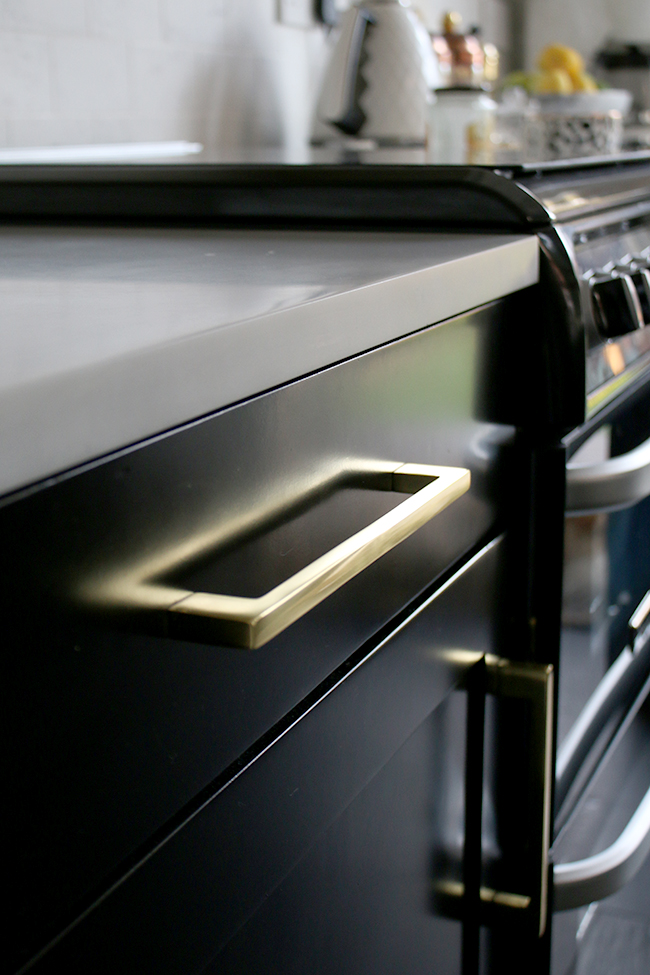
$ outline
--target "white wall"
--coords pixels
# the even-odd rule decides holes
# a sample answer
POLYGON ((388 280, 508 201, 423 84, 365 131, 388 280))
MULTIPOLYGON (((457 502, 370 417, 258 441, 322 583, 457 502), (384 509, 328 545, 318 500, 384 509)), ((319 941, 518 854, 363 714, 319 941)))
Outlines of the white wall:
POLYGON ((608 0, 528 0, 526 15, 526 66, 531 69, 535 66, 537 55, 544 46, 551 43, 562 43, 578 49, 589 63, 596 51, 602 47, 610 31, 610 21, 608 0))
MULTIPOLYGON (((222 151, 257 145, 285 145, 290 158, 299 159, 310 129, 310 119, 328 49, 325 32, 319 28, 300 30, 275 23, 275 0, 0 0, 0 146, 19 146, 178 139, 196 140, 222 151)), ((507 35, 504 0, 456 0, 450 5, 464 14, 466 24, 484 22, 486 39, 499 41, 497 34, 507 35)), ((431 27, 437 28, 449 3, 445 0, 413 0, 431 27)))
POLYGON ((190 139, 225 148, 250 145, 294 143, 306 128, 326 49, 324 33, 318 29, 301 31, 274 23, 274 0, 0 0, 0 144, 8 146, 141 140, 190 139))
POLYGON ((650 0, 527 0, 526 13, 527 30, 526 61, 528 67, 533 68, 538 53, 545 44, 560 42, 576 48, 590 62, 597 51, 602 48, 609 37, 630 42, 650 43, 650 0))

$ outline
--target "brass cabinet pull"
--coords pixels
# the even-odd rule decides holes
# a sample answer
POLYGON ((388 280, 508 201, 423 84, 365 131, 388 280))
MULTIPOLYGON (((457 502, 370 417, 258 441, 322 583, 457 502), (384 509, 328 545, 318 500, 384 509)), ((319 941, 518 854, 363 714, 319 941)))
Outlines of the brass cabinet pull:
POLYGON ((467 469, 407 464, 390 471, 389 490, 412 494, 412 496, 262 596, 249 598, 192 591, 168 607, 170 632, 176 637, 191 636, 197 631, 196 623, 200 621, 200 631, 214 641, 251 649, 260 647, 289 626, 368 566, 408 537, 465 492, 470 487, 470 473, 467 469))
MULTIPOLYGON (((178 638, 252 649, 261 647, 364 569, 407 538, 470 488, 470 470, 454 467, 377 462, 363 464, 358 477, 348 470, 344 483, 373 489, 404 493, 412 496, 262 596, 252 598, 192 591, 164 581, 164 576, 177 571, 180 564, 187 562, 188 545, 179 546, 178 551, 162 549, 139 566, 131 564, 107 569, 98 577, 86 576, 76 591, 76 601, 91 611, 121 615, 162 635, 168 634, 178 638)), ((202 554, 200 541, 194 548, 194 555, 202 554)), ((336 487, 337 480, 327 482, 336 487)))
POLYGON ((531 742, 530 766, 533 773, 535 795, 533 805, 535 820, 530 822, 531 832, 534 836, 530 898, 527 902, 522 896, 499 894, 503 906, 516 907, 528 906, 534 914, 538 935, 542 936, 546 928, 548 909, 549 856, 552 819, 551 798, 553 771, 553 729, 554 671, 551 665, 528 662, 516 662, 486 654, 487 692, 501 698, 517 698, 529 700, 531 708, 531 742))
MULTIPOLYGON (((548 911, 550 847, 552 818, 551 801, 552 782, 554 674, 553 665, 514 661, 486 653, 484 659, 485 667, 482 691, 499 699, 516 698, 527 701, 530 706, 530 739, 532 743, 525 771, 531 773, 530 780, 533 792, 531 806, 533 810, 529 823, 531 842, 524 892, 497 890, 482 885, 475 893, 479 901, 483 925, 499 924, 506 911, 509 918, 518 917, 541 937, 546 930, 548 911)), ((465 892, 465 883, 444 879, 435 884, 435 893, 450 916, 457 917, 465 892)), ((461 650, 454 652, 457 659, 465 659, 468 664, 475 662, 475 654, 461 650)))

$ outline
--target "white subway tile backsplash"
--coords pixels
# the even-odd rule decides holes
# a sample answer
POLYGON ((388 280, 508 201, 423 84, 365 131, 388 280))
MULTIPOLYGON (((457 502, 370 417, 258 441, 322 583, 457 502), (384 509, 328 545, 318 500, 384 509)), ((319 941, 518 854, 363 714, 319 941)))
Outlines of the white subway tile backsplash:
POLYGON ((224 22, 223 45, 224 53, 228 55, 241 54, 248 57, 254 56, 273 57, 272 28, 276 28, 293 33, 305 34, 310 32, 277 25, 275 19, 275 0, 245 0, 241 2, 225 0, 224 7, 224 22))
POLYGON ((51 108, 47 40, 42 37, 18 33, 2 32, 0 36, 0 70, 4 75, 4 82, 0 87, 0 117, 6 120, 32 116, 42 117, 50 114, 51 108))
POLYGON ((20 147, 88 144, 93 141, 93 123, 90 119, 32 118, 7 121, 7 140, 6 145, 20 147))
POLYGON ((527 29, 526 62, 529 68, 534 67, 539 52, 545 45, 560 42, 576 48, 589 62, 597 50, 602 46, 610 32, 611 23, 606 0, 528 0, 527 11, 527 29))
POLYGON ((504 0, 479 0, 479 22, 482 29, 482 35, 484 40, 495 44, 502 53, 510 51, 511 45, 509 14, 509 8, 504 0))
POLYGON ((200 114, 205 111, 204 79, 206 70, 206 54, 198 55, 196 51, 178 48, 171 45, 152 48, 132 48, 129 52, 132 69, 131 107, 134 115, 143 118, 169 118, 179 121, 187 114, 200 114))
POLYGON ((17 30, 51 34, 84 33, 86 29, 86 11, 85 0, 2 0, 0 7, 0 30, 17 30))
MULTIPOLYGON (((217 48, 222 39, 224 16, 224 0, 194 0, 190 3, 183 3, 178 0, 160 0, 161 16, 165 40, 170 43, 187 44, 217 48)), ((245 7, 248 5, 240 3, 239 6, 245 7)))
POLYGON ((79 144, 93 143, 102 144, 119 143, 123 143, 131 141, 136 141, 131 134, 131 120, 127 118, 100 118, 90 122, 90 137, 79 144))
POLYGON ((284 30, 278 26, 273 45, 274 56, 271 62, 278 102, 284 109, 281 120, 282 139, 289 160, 295 162, 305 161, 304 133, 312 131, 314 101, 312 93, 319 90, 322 72, 329 49, 321 32, 312 30, 306 34, 296 31, 284 30), (303 79, 303 84, 296 84, 296 76, 303 79))
POLYGON ((116 38, 132 43, 154 44, 163 40, 162 19, 160 5, 160 0, 107 0, 86 0, 88 35, 116 38))
POLYGON ((211 103, 208 107, 210 144, 220 149, 230 149, 238 146, 247 147, 258 145, 280 145, 282 140, 282 120, 274 73, 273 63, 268 59, 225 55, 220 59, 211 103))
POLYGON ((290 157, 299 158, 310 135, 312 110, 328 50, 322 29, 296 30, 275 23, 275 0, 0 0, 0 145, 53 145, 74 143, 189 139, 235 153, 238 147, 286 144, 290 157))
POLYGON ((167 118, 139 118, 131 122, 132 127, 130 141, 147 142, 158 142, 182 140, 203 142, 199 135, 205 128, 205 119, 183 118, 181 122, 175 119, 167 118))
POLYGON ((78 38, 52 37, 49 42, 52 62, 52 99, 55 113, 63 118, 86 118, 90 119, 123 117, 129 114, 130 104, 127 79, 126 44, 121 41, 88 37, 78 38))
MULTIPOLYGON (((308 139, 314 105, 329 47, 322 29, 296 30, 276 23, 275 0, 0 0, 0 145, 191 139, 235 153, 238 146, 285 145, 289 156, 298 160, 308 139)), ((530 66, 542 45, 556 40, 574 45, 589 57, 604 40, 616 15, 617 0, 515 0, 525 5, 527 28, 526 55, 530 66)), ((439 29, 443 14, 450 6, 463 14, 466 25, 481 23, 485 39, 494 41, 506 55, 510 44, 509 13, 513 0, 411 0, 430 28, 439 29)))

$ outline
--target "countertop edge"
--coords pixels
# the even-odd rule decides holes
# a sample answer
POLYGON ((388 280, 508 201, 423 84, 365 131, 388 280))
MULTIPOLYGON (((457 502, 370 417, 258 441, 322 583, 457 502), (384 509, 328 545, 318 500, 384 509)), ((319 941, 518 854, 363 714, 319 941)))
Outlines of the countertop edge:
POLYGON ((539 271, 538 243, 536 236, 506 237, 503 242, 457 259, 195 335, 40 382, 6 390, 0 396, 0 494, 10 493, 228 406, 460 314, 538 282, 539 271))

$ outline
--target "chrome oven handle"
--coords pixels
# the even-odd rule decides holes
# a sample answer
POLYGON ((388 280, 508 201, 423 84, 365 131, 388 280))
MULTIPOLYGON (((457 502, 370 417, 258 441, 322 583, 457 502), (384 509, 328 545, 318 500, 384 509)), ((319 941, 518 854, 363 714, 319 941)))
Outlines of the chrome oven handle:
POLYGON ((566 512, 573 515, 611 510, 630 506, 642 500, 650 494, 650 438, 628 453, 591 465, 567 465, 567 489, 566 512))
POLYGON ((645 596, 633 614, 628 625, 630 641, 607 671, 588 700, 558 751, 556 766, 556 782, 555 793, 556 813, 561 808, 583 763, 616 709, 637 694, 650 673, 650 638, 636 641, 650 613, 650 591, 645 596))
POLYGON ((634 650, 637 638, 650 620, 650 590, 648 590, 638 606, 630 618, 628 625, 628 636, 630 647, 634 650))
POLYGON ((636 873, 643 863, 650 849, 650 788, 625 828, 613 844, 600 853, 579 861, 555 865, 553 873, 554 910, 561 911, 577 908, 609 896, 622 888, 636 873))

